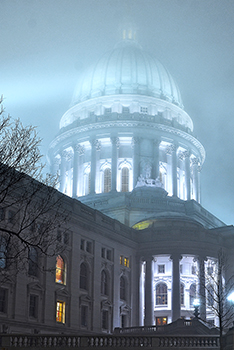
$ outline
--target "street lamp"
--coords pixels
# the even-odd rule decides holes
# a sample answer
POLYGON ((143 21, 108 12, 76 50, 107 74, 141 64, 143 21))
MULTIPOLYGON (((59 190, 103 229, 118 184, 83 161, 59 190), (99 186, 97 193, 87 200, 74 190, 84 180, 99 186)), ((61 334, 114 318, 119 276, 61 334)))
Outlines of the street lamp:
POLYGON ((200 313, 199 312, 199 310, 200 303, 199 299, 194 299, 193 303, 194 309, 194 315, 197 319, 200 313))

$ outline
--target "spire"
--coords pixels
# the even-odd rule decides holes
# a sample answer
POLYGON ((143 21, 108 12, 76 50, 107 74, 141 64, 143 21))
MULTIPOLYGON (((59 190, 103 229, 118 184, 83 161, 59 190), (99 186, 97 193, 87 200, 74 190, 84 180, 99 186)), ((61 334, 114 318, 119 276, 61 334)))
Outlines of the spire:
POLYGON ((121 39, 124 40, 131 40, 136 41, 136 27, 132 20, 128 19, 125 19, 121 25, 121 39))

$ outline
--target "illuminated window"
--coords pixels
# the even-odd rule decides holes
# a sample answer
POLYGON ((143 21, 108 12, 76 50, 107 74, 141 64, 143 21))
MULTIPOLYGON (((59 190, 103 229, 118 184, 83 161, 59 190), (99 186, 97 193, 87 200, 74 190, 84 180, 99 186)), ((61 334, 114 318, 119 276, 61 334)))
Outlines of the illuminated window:
POLYGON ((156 305, 167 305, 167 285, 164 283, 159 283, 158 285, 157 283, 156 290, 156 305))
POLYGON ((128 192, 129 190, 129 169, 127 167, 123 167, 122 169, 121 176, 121 192, 128 192))
POLYGON ((65 302, 59 301, 57 301, 56 316, 56 321, 60 323, 65 323, 65 302))
POLYGON ((0 313, 7 313, 7 291, 8 293, 7 289, 1 288, 0 289, 0 313))
POLYGON ((158 273, 163 273, 164 275, 165 271, 165 265, 158 265, 158 273))
POLYGON ((108 277, 106 271, 103 270, 101 273, 101 293, 104 295, 108 295, 108 277))
POLYGON ((190 300, 190 306, 191 308, 195 305, 193 305, 194 301, 196 298, 196 284, 191 284, 189 292, 190 300))
POLYGON ((38 273, 38 253, 36 248, 32 247, 30 247, 28 257, 28 261, 29 265, 28 266, 28 272, 30 276, 32 276, 37 277, 38 273))
POLYGON ((181 305, 184 305, 184 286, 181 282, 180 287, 180 297, 181 305))
POLYGON ((156 325, 159 326, 166 325, 167 323, 167 317, 156 317, 156 325))
POLYGON ((129 268, 130 264, 129 262, 129 258, 122 256, 120 256, 120 265, 122 265, 129 268))
POLYGON ((66 274, 65 263, 63 258, 59 255, 56 260, 56 283, 65 284, 66 281, 65 280, 66 274))
POLYGON ((83 262, 80 267, 80 287, 81 289, 88 290, 88 274, 87 267, 83 262))
POLYGON ((111 190, 111 170, 110 168, 106 168, 104 171, 104 193, 110 192, 111 190))
POLYGON ((120 299, 125 300, 126 300, 126 282, 124 277, 122 275, 120 278, 120 299))

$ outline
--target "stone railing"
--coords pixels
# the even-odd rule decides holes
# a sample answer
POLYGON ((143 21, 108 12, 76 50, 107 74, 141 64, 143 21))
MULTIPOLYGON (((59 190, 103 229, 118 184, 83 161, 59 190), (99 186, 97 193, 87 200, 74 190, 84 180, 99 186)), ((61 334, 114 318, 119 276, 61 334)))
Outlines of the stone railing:
POLYGON ((123 348, 121 349, 130 348, 134 348, 134 350, 138 350, 142 349, 149 350, 155 350, 161 348, 165 350, 173 348, 182 349, 213 349, 219 349, 219 340, 218 336, 172 336, 168 335, 146 336, 99 336, 49 335, 9 335, 1 335, 1 344, 0 349, 5 350, 26 349, 31 350, 35 349, 39 350, 46 349, 57 349, 66 350, 72 348, 83 350, 86 350, 90 348, 94 348, 97 350, 123 348))

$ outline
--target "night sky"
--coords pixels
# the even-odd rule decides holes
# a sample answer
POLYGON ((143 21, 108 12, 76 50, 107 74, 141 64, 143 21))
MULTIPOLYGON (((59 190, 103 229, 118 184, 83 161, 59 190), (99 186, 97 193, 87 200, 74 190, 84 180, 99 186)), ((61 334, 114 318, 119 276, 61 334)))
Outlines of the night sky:
POLYGON ((120 39, 120 28, 129 18, 136 25, 138 42, 144 49, 157 57, 169 71, 176 81, 180 89, 185 109, 194 122, 194 134, 204 146, 206 150, 206 159, 201 173, 202 205, 227 224, 234 224, 234 70, 234 0, 229 0, 15 0, 0 0, 0 43, 1 51, 0 62, 0 94, 4 95, 4 104, 6 111, 15 118, 20 118, 25 125, 37 125, 39 134, 43 139, 41 153, 46 154, 49 144, 58 131, 59 120, 69 107, 79 74, 106 51, 111 50, 120 39))

